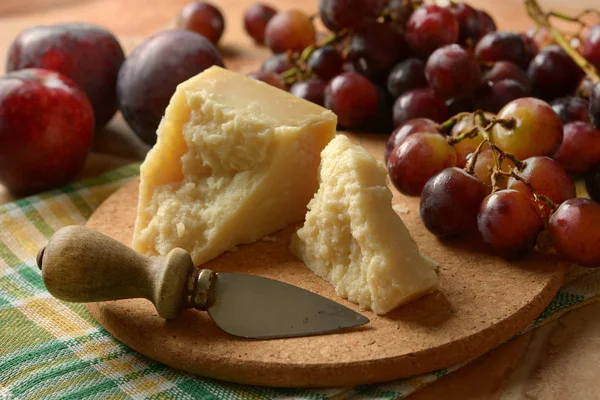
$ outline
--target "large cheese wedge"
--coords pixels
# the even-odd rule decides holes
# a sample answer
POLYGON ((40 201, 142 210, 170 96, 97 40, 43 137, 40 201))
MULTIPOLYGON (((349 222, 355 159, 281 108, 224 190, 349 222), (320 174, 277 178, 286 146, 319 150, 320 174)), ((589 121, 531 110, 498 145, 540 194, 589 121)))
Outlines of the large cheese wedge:
POLYGON ((322 149, 335 136, 336 116, 326 109, 266 84, 218 67, 212 67, 179 85, 166 110, 157 132, 157 142, 142 164, 137 217, 133 242, 134 250, 150 255, 164 255, 176 246, 188 250, 197 266, 240 244, 253 242, 292 223, 302 221, 308 204, 318 187, 318 168, 322 149))
POLYGON ((365 149, 351 143, 347 137, 339 135, 326 146, 321 155, 320 182, 319 190, 309 204, 305 222, 292 239, 290 248, 310 269, 333 285, 338 295, 378 314, 384 314, 401 305, 437 289, 438 283, 434 262, 420 254, 417 246, 401 219, 392 208, 392 195, 386 184, 386 169, 365 149))

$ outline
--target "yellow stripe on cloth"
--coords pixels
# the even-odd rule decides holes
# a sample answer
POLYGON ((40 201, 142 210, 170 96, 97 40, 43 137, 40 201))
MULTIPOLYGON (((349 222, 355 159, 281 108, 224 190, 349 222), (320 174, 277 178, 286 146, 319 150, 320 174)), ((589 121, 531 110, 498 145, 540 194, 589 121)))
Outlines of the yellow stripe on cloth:
POLYGON ((96 330, 96 327, 66 306, 59 300, 53 297, 48 297, 30 301, 18 307, 20 311, 33 321, 57 338, 75 337, 87 335, 90 329, 96 330))
POLYGON ((40 243, 45 244, 46 240, 42 234, 30 224, 23 224, 21 219, 26 218, 23 212, 19 209, 14 209, 9 214, 5 214, 0 217, 0 221, 3 228, 0 236, 0 240, 5 243, 10 250, 16 255, 23 260, 29 259, 31 257, 36 255, 40 247, 40 243))
POLYGON ((61 195, 54 198, 51 198, 42 203, 34 205, 45 221, 55 230, 57 230, 65 226, 77 224, 84 222, 82 217, 77 218, 79 215, 74 207, 65 195, 61 195))

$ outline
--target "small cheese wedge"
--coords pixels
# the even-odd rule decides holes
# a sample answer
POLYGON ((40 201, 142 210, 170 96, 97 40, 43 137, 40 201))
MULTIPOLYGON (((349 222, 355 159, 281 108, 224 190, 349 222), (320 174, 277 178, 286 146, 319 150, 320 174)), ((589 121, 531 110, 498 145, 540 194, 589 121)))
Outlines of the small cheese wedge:
POLYGON ((378 314, 385 314, 399 306, 437 289, 438 283, 434 262, 421 254, 404 223, 392 208, 392 195, 386 184, 387 169, 365 149, 352 143, 346 136, 339 135, 326 146, 321 155, 320 180, 319 190, 309 204, 305 222, 292 239, 290 250, 313 271, 333 285, 338 295, 378 314))
POLYGON ((179 85, 166 110, 157 132, 157 142, 142 164, 139 200, 133 243, 134 249, 147 255, 164 255, 176 246, 188 250, 197 266, 240 244, 253 242, 292 223, 302 221, 308 203, 318 188, 318 168, 322 149, 335 136, 336 116, 328 110, 259 81, 218 67, 212 67, 179 85))

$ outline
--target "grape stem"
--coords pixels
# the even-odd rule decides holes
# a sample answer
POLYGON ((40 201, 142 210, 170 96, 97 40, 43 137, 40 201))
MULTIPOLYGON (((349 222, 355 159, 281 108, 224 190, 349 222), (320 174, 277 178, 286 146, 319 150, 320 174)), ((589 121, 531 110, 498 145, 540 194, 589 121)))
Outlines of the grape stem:
POLYGON ((484 112, 480 110, 473 113, 461 113, 439 125, 446 128, 454 126, 458 120, 466 116, 472 116, 473 120, 474 126, 462 132, 455 137, 447 139, 450 145, 454 145, 459 142, 468 138, 473 138, 481 133, 483 140, 481 141, 464 168, 467 173, 474 176, 474 169, 478 158, 485 145, 488 145, 492 151, 495 163, 491 176, 492 192, 501 190, 497 183, 500 176, 513 178, 524 183, 531 192, 540 211, 543 207, 542 202, 546 203, 553 211, 557 209, 557 204, 547 197, 536 192, 532 185, 526 179, 519 175, 516 171, 522 171, 526 167, 526 163, 520 160, 512 153, 506 152, 496 145, 489 134, 494 125, 498 124, 508 129, 514 129, 515 121, 512 119, 486 118, 484 112), (504 159, 508 159, 515 164, 515 168, 510 171, 502 171, 502 165, 504 159), (480 120, 479 123, 475 122, 478 116, 480 120))
POLYGON ((493 174, 497 174, 518 180, 524 183, 530 191, 534 197, 534 199, 540 208, 543 206, 539 203, 541 201, 545 202, 553 211, 557 209, 558 205, 548 197, 541 194, 536 193, 536 192, 532 185, 525 179, 513 171, 507 172, 495 169, 494 168, 493 174))
POLYGON ((487 142, 485 140, 481 142, 480 143, 474 152, 464 169, 467 173, 471 175, 475 175, 474 170, 478 157, 481 152, 482 148, 487 142))
MULTIPOLYGON (((293 60, 294 67, 281 73, 280 76, 288 86, 298 81, 303 80, 311 76, 312 72, 306 63, 315 50, 325 46, 337 43, 350 36, 351 31, 347 29, 343 29, 337 32, 334 32, 330 35, 324 38, 318 43, 310 45, 301 52, 299 56, 295 54, 288 54, 289 59, 293 60)), ((316 15, 311 17, 315 19, 316 15)))
POLYGON ((515 165, 519 171, 521 171, 525 168, 526 164, 518 159, 516 156, 510 153, 506 152, 501 149, 496 145, 490 141, 490 145, 493 150, 494 151, 499 153, 502 157, 503 158, 507 158, 511 160, 515 165))
POLYGON ((595 84, 600 82, 600 76, 596 68, 572 47, 562 33, 551 25, 550 21, 550 17, 554 16, 568 21, 581 23, 580 18, 584 15, 594 12, 599 13, 593 10, 585 10, 584 13, 576 17, 570 17, 563 14, 554 12, 544 13, 537 0, 524 0, 526 10, 531 19, 539 25, 545 27, 550 32, 557 43, 573 60, 585 73, 591 80, 595 84))
POLYGON ((446 134, 451 130, 458 121, 465 117, 472 115, 474 113, 466 112, 462 112, 455 115, 449 119, 442 123, 438 125, 438 130, 443 133, 446 134))

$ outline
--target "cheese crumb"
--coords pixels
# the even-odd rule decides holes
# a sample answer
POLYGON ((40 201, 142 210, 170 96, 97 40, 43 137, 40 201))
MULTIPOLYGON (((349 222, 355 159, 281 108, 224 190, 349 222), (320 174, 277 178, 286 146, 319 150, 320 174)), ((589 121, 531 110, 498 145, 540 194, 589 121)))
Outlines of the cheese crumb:
POLYGON ((184 236, 185 232, 185 226, 182 222, 178 222, 176 226, 177 232, 178 237, 181 238, 184 236))
POLYGON ((399 204, 395 204, 391 207, 398 213, 405 214, 409 214, 410 212, 410 210, 406 207, 399 204))

